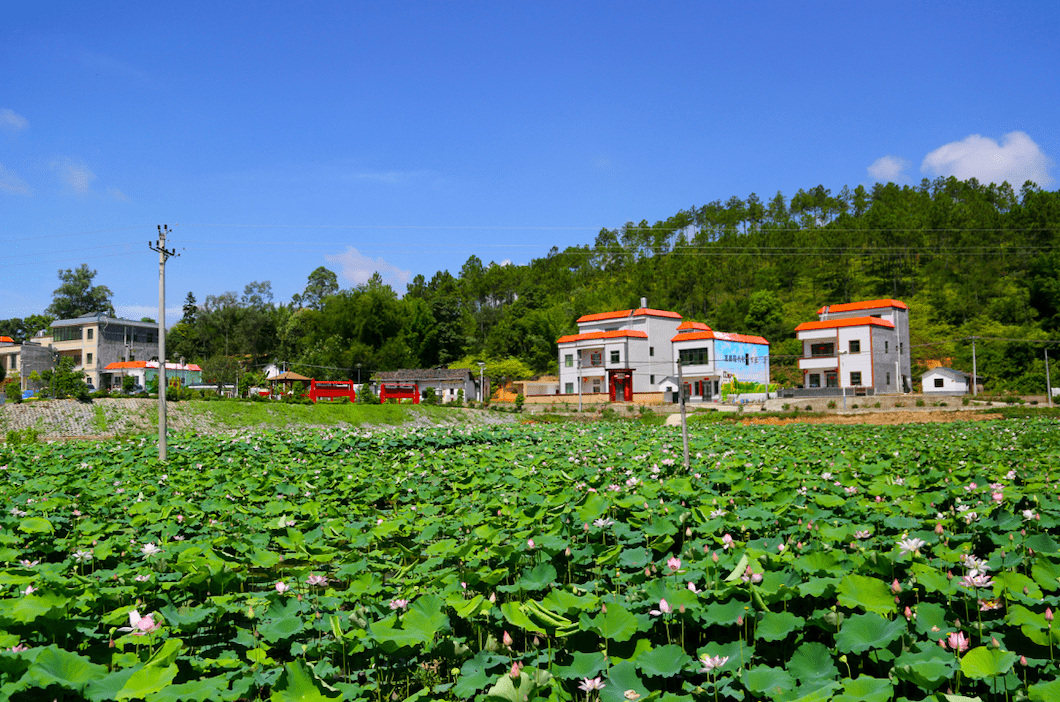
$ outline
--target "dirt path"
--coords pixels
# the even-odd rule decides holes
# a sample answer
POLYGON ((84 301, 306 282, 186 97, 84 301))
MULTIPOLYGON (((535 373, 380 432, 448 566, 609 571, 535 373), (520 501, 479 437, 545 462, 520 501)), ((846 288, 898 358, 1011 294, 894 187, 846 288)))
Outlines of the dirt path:
POLYGON ((749 417, 740 422, 746 426, 755 425, 780 425, 796 423, 830 424, 851 425, 856 424, 879 425, 896 425, 926 423, 944 423, 962 421, 981 421, 1004 418, 1001 413, 969 412, 954 410, 952 411, 914 411, 870 412, 851 414, 838 414, 826 416, 809 416, 785 418, 775 417, 767 417, 759 418, 749 417))

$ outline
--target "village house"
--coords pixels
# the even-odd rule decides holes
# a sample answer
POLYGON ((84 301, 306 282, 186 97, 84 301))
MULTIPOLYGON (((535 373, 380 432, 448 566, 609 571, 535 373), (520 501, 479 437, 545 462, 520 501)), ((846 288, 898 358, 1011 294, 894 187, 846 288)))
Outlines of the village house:
POLYGON ((605 396, 610 401, 633 402, 638 394, 659 394, 655 401, 676 399, 680 363, 688 398, 699 401, 717 400, 730 395, 728 389, 767 394, 769 378, 769 344, 761 337, 715 332, 703 323, 684 321, 679 313, 649 308, 642 297, 640 308, 584 315, 577 320, 578 332, 559 338, 559 395, 605 396))
POLYGON ((905 303, 890 298, 821 307, 818 311, 819 320, 798 325, 795 332, 803 347, 799 365, 804 377, 803 388, 821 394, 837 394, 841 389, 851 388, 857 393, 897 393, 910 391, 911 365, 909 346, 909 309, 905 303))
POLYGON ((706 324, 687 321, 678 326, 677 333, 671 340, 674 348, 673 377, 664 389, 676 389, 679 370, 684 383, 686 395, 690 401, 718 401, 732 399, 767 399, 769 394, 770 369, 769 364, 769 343, 764 337, 714 331, 706 324))
POLYGON ((461 390, 463 402, 478 401, 483 397, 489 397, 488 379, 486 379, 485 396, 479 394, 479 373, 470 369, 456 369, 433 368, 429 369, 409 369, 375 373, 371 378, 377 385, 384 384, 417 385, 422 399, 427 388, 433 388, 438 401, 444 403, 454 402, 461 399, 461 390))
POLYGON ((682 319, 676 312, 650 309, 642 297, 640 308, 584 315, 577 320, 578 332, 558 338, 559 356, 559 388, 561 394, 607 394, 609 401, 633 401, 634 393, 659 392, 658 384, 671 374, 673 351, 672 340, 682 319))

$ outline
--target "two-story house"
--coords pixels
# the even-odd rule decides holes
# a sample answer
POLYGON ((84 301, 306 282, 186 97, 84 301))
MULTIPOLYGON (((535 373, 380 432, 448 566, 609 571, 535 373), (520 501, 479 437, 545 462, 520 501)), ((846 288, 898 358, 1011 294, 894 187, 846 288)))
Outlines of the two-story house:
POLYGON ((681 321, 681 314, 648 308, 643 297, 640 308, 584 315, 577 320, 578 332, 558 338, 559 356, 559 387, 561 394, 596 394, 607 393, 611 401, 632 401, 634 393, 657 392, 659 383, 671 373, 673 353, 672 339, 681 321))
POLYGON ((729 395, 746 394, 767 396, 770 376, 769 361, 769 343, 764 337, 713 331, 707 324, 687 321, 679 325, 675 336, 671 339, 674 351, 673 379, 677 378, 680 369, 688 399, 695 401, 721 400, 729 395))
POLYGON ((799 367, 803 374, 803 388, 871 388, 876 393, 896 393, 910 391, 911 364, 909 348, 909 309, 905 303, 890 298, 821 307, 818 311, 818 321, 800 324, 795 331, 803 346, 799 367))

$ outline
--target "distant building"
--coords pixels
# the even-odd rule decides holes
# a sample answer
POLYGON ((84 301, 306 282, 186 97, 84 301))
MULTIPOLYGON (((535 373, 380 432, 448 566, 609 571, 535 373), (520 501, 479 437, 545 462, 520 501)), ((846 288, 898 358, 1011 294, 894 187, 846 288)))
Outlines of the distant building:
POLYGON ((803 345, 799 366, 804 378, 803 387, 809 389, 871 388, 875 393, 910 392, 911 364, 909 346, 909 309, 905 303, 890 298, 821 307, 818 313, 819 321, 803 323, 796 327, 796 335, 803 345))
MULTIPOLYGON (((119 361, 107 365, 101 374, 102 381, 101 388, 110 389, 121 389, 124 377, 129 376, 134 378, 137 384, 145 388, 159 375, 159 361, 119 361)), ((202 368, 195 364, 165 363, 167 383, 172 384, 175 380, 183 386, 197 385, 202 383, 202 368)))
POLYGON ((606 393, 611 401, 632 401, 634 393, 658 392, 658 385, 671 373, 673 358, 672 339, 681 321, 681 315, 674 312, 646 308, 646 301, 642 299, 640 308, 584 315, 577 320, 578 333, 564 336, 557 340, 559 351, 559 389, 561 394, 569 395, 581 393, 592 394, 606 393))
POLYGON ((922 377, 922 390, 923 394, 958 395, 968 394, 972 387, 972 380, 970 374, 943 366, 937 366, 924 373, 922 377))
POLYGON ((0 341, 0 363, 5 363, 9 374, 13 371, 18 373, 23 390, 33 389, 30 374, 54 368, 59 358, 66 357, 73 359, 75 370, 84 371, 87 382, 94 387, 103 387, 106 366, 117 361, 158 360, 158 323, 115 318, 100 314, 93 314, 77 318, 53 321, 47 333, 39 332, 37 336, 21 344, 0 341))
POLYGON ((713 331, 706 323, 684 322, 678 328, 678 332, 671 340, 674 349, 673 382, 678 378, 679 363, 687 395, 691 401, 718 401, 740 396, 746 399, 767 399, 769 392, 770 371, 769 360, 769 343, 764 337, 713 331))
MULTIPOLYGON (((434 388, 436 396, 443 403, 453 402, 459 399, 461 389, 464 401, 479 401, 479 374, 473 369, 455 369, 436 368, 432 369, 409 369, 375 373, 371 379, 377 383, 409 384, 414 383, 418 385, 421 399, 426 388, 434 388)), ((483 396, 489 398, 488 379, 485 379, 486 387, 483 396)))

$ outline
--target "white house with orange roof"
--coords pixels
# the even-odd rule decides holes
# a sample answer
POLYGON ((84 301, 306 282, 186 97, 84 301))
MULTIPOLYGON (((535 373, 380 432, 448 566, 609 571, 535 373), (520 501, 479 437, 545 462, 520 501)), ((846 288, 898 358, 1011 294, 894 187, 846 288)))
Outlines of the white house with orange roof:
POLYGON ((634 393, 658 392, 660 383, 671 373, 673 353, 672 339, 682 319, 679 313, 648 308, 643 297, 640 308, 584 315, 577 320, 578 332, 558 338, 559 358, 559 394, 607 394, 611 401, 632 401, 634 393))
MULTIPOLYGON (((119 361, 108 364, 101 373, 102 383, 101 387, 109 389, 121 389, 123 378, 127 376, 134 378, 137 385, 146 388, 159 374, 159 361, 119 361)), ((167 385, 177 382, 182 386, 202 383, 202 368, 196 364, 168 362, 166 366, 167 385)))
POLYGON ((803 345, 799 366, 804 378, 803 388, 812 389, 871 388, 874 393, 910 392, 911 362, 909 348, 909 308, 904 302, 892 299, 879 299, 821 307, 818 311, 818 321, 803 323, 796 327, 796 335, 803 345))
POLYGON ((683 380, 687 396, 692 401, 707 401, 739 398, 744 399, 767 399, 770 392, 769 343, 764 337, 713 331, 707 324, 687 321, 678 326, 676 335, 672 337, 673 351, 672 381, 675 390, 679 369, 683 380))

